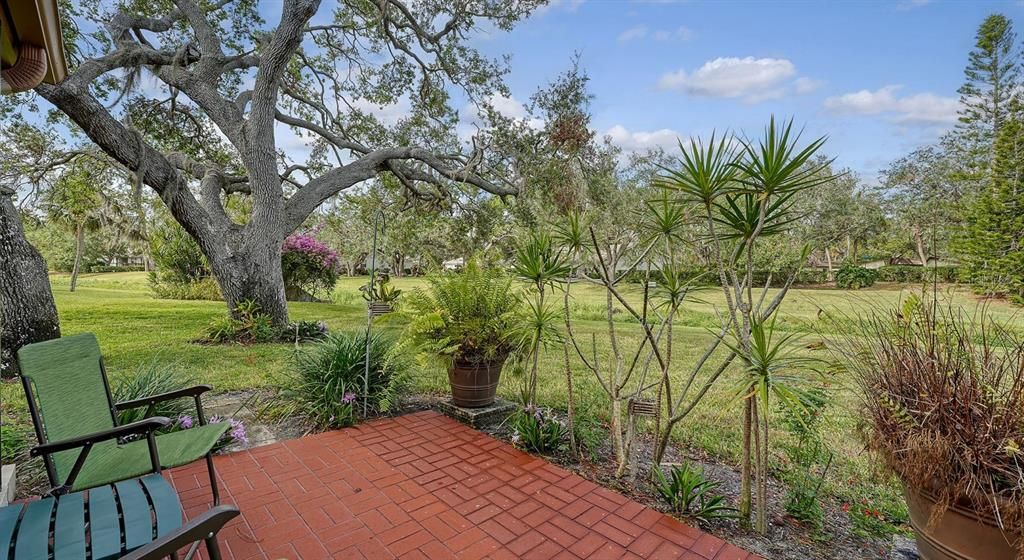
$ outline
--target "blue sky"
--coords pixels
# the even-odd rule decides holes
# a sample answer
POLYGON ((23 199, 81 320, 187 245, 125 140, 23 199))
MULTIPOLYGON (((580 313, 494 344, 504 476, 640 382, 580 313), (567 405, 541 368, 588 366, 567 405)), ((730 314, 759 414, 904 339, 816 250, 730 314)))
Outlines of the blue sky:
POLYGON ((892 0, 868 2, 746 2, 562 0, 536 14, 509 33, 492 34, 475 41, 487 55, 512 54, 509 111, 568 66, 572 54, 578 51, 592 80, 594 127, 629 150, 655 145, 674 145, 674 138, 729 128, 756 134, 772 113, 806 125, 808 135, 829 135, 826 150, 873 183, 886 163, 936 138, 955 123, 958 88, 977 27, 986 15, 999 12, 1017 20, 1024 12, 1019 2, 892 0))

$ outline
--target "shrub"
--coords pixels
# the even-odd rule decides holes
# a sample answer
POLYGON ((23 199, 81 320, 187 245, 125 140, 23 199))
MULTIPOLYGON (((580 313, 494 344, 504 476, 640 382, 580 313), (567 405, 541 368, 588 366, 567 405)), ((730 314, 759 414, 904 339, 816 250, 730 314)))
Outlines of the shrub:
POLYGON ((724 497, 711 493, 719 487, 720 483, 706 478, 703 469, 696 469, 687 464, 673 466, 667 478, 660 468, 654 469, 655 486, 661 499, 666 502, 673 511, 681 515, 685 515, 701 521, 708 521, 712 519, 736 517, 736 509, 726 506, 724 497))
POLYGON ((158 270, 150 272, 149 281, 151 289, 156 297, 166 299, 203 300, 218 300, 222 299, 218 286, 210 275, 208 264, 198 245, 181 226, 170 220, 164 220, 150 232, 150 254, 158 270))
POLYGON ((145 270, 143 265, 109 265, 99 264, 88 267, 88 271, 91 273, 101 273, 124 272, 137 272, 145 270))
POLYGON ((216 343, 224 343, 235 342, 245 344, 270 342, 280 340, 283 333, 274 326, 270 316, 262 312, 257 304, 249 299, 238 304, 235 309, 236 318, 228 316, 217 319, 212 323, 202 341, 216 343))
POLYGON ((915 266, 890 265, 877 268, 877 281, 916 284, 925 284, 937 280, 941 283, 953 283, 959 280, 960 269, 956 267, 929 267, 915 266))
POLYGON ((491 360, 507 356, 514 346, 509 337, 517 320, 515 315, 521 301, 518 291, 513 288, 513 279, 499 268, 484 268, 474 259, 460 272, 448 272, 428 278, 429 290, 416 290, 408 295, 403 306, 410 321, 406 331, 407 340, 425 352, 436 355, 445 360, 458 359, 472 361, 491 360))
MULTIPOLYGON (((188 375, 183 373, 177 364, 167 361, 159 354, 148 363, 139 366, 132 372, 115 383, 112 389, 112 395, 115 402, 123 402, 156 395, 191 386, 195 381, 188 375)), ((190 399, 179 399, 172 401, 167 401, 157 404, 151 416, 163 416, 173 419, 190 410, 194 410, 194 401, 190 399)), ((146 407, 135 408, 118 412, 118 424, 125 424, 145 419, 146 407)))
POLYGON ((849 263, 844 263, 836 273, 835 278, 837 288, 855 290, 872 286, 878 277, 876 271, 849 263))
POLYGON ((182 283, 193 282, 209 276, 209 267, 206 259, 195 240, 178 224, 170 220, 164 220, 150 231, 150 247, 151 257, 159 270, 162 281, 182 283))
POLYGON ((409 386, 408 365, 396 352, 393 339, 388 335, 375 333, 370 336, 369 377, 366 381, 366 337, 363 333, 343 332, 328 335, 324 340, 296 354, 293 374, 287 377, 279 393, 285 403, 283 413, 305 415, 317 426, 323 428, 334 428, 353 424, 361 411, 366 396, 367 413, 383 413, 394 409, 409 386))
POLYGON ((830 341, 830 349, 857 386, 866 425, 866 443, 908 487, 925 490, 937 496, 941 510, 955 501, 976 508, 980 513, 1002 521, 1009 537, 1016 538, 1019 546, 1024 546, 1024 464, 1021 446, 1024 441, 1024 338, 984 314, 977 316, 951 304, 945 307, 913 297, 893 311, 870 311, 859 317, 857 330, 830 341))
POLYGON ((510 423, 513 430, 512 441, 526 449, 538 453, 549 453, 559 450, 563 445, 563 441, 567 435, 567 429, 564 423, 558 419, 553 410, 541 408, 534 405, 529 405, 511 416, 510 423))
POLYGON ((290 288, 297 289, 310 293, 331 292, 338 279, 340 268, 337 254, 324 243, 320 241, 311 233, 294 233, 286 238, 282 246, 282 269, 285 285, 290 288))
POLYGON ((789 485, 785 499, 785 510, 795 519, 810 524, 817 529, 821 529, 823 513, 819 501, 820 491, 832 462, 832 454, 827 451, 821 433, 821 427, 825 411, 831 403, 831 397, 821 388, 809 390, 803 393, 800 407, 778 406, 783 426, 794 440, 781 446, 789 464, 786 474, 786 478, 789 485))

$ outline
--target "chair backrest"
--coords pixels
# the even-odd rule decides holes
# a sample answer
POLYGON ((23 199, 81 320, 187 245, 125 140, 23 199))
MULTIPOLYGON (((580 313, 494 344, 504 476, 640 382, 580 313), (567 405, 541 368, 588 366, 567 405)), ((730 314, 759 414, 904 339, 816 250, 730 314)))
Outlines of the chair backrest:
MULTIPOLYGON (((27 345, 18 350, 18 363, 36 430, 41 443, 63 440, 115 428, 113 405, 98 343, 94 335, 87 333, 27 345)), ((78 449, 55 453, 55 461, 61 478, 65 477, 78 454, 78 449)))

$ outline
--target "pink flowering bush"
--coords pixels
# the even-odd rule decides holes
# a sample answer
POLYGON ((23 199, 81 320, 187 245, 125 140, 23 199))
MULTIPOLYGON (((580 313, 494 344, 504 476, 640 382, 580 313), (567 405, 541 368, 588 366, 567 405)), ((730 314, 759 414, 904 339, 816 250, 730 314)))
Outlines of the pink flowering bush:
POLYGON ((316 230, 305 233, 294 233, 286 238, 282 247, 282 271, 286 287, 300 289, 309 293, 330 292, 334 287, 339 275, 339 260, 336 252, 316 237, 316 230))

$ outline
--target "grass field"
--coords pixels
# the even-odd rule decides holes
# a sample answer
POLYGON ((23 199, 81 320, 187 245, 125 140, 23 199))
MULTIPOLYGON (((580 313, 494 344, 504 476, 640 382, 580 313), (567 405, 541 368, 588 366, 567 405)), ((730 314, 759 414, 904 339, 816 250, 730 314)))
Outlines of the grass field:
MULTIPOLYGON (((226 312, 223 302, 162 300, 151 297, 144 273, 84 274, 75 293, 68 293, 68 277, 58 274, 51 278, 65 336, 88 331, 97 334, 113 381, 152 360, 172 361, 201 381, 223 391, 275 385, 287 369, 295 347, 286 344, 204 346, 190 342, 202 335, 206 326, 226 312)), ((891 484, 880 482, 856 437, 856 401, 845 391, 843 379, 830 379, 837 392, 837 403, 827 418, 826 439, 837 458, 826 488, 841 501, 869 499, 873 506, 896 518, 903 516, 902 501, 891 484)), ((821 339, 822 313, 854 313, 872 306, 893 306, 915 289, 886 286, 855 292, 821 289, 792 289, 781 310, 779 328, 806 333, 798 343, 804 349, 821 339)), ((739 450, 739 406, 729 390, 732 381, 726 377, 689 418, 678 426, 675 440, 726 461, 736 461, 739 450)), ((723 305, 721 292, 710 290, 697 294, 698 301, 688 304, 677 322, 675 371, 682 372, 697 359, 712 336, 708 330, 718 325, 714 309, 723 305)), ((357 289, 366 279, 342 278, 333 295, 333 303, 291 303, 292 319, 324 320, 332 330, 365 329, 365 307, 357 289)), ((604 294, 597 286, 576 286, 573 308, 580 339, 588 341, 594 332, 602 360, 609 355, 602 318, 604 294)), ((542 403, 560 408, 566 406, 561 347, 550 349, 543 358, 539 396, 542 403)), ((582 412, 594 418, 604 418, 606 406, 597 382, 577 364, 576 376, 582 412)), ((18 383, 0 385, 0 398, 7 417, 25 417, 24 398, 18 383)), ((448 382, 439 367, 425 367, 417 373, 417 389, 422 392, 446 391, 448 382)), ((616 314, 624 349, 636 349, 640 328, 624 312, 616 314)), ((987 305, 990 314, 1000 320, 1024 328, 1024 317, 1018 309, 999 301, 987 305)), ((949 288, 942 290, 942 296, 973 311, 981 305, 967 292, 949 288)), ((518 395, 516 380, 506 377, 499 391, 508 398, 518 395)), ((422 279, 395 279, 396 286, 406 291, 423 285, 422 279)), ((631 286, 625 290, 629 299, 640 300, 639 287, 631 286)), ((386 319, 379 328, 398 330, 402 325, 386 319)))

